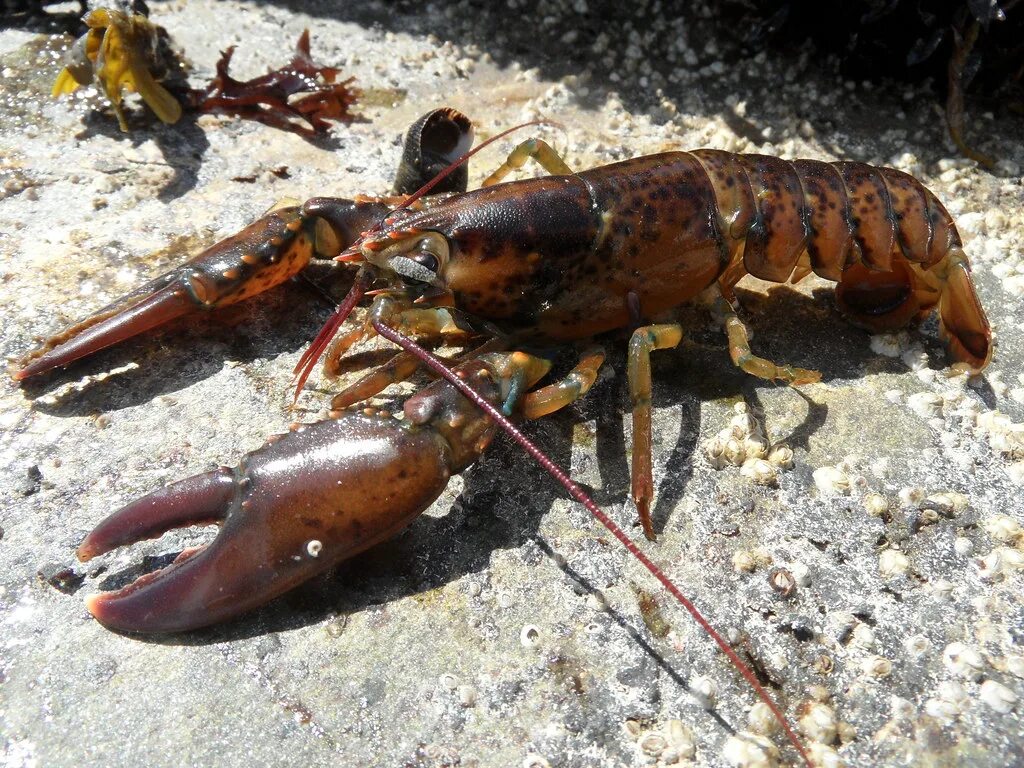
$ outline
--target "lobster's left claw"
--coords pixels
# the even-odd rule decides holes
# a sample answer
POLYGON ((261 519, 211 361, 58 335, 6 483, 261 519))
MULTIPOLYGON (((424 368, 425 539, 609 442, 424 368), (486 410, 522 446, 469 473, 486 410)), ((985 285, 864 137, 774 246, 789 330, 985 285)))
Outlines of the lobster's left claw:
POLYGON ((86 319, 49 338, 42 346, 27 353, 14 364, 11 376, 18 381, 64 366, 100 350, 161 326, 190 313, 220 308, 244 299, 290 278, 308 263, 314 252, 316 220, 303 215, 299 208, 293 206, 273 211, 236 234, 210 247, 192 259, 147 283, 86 319))
POLYGON ((147 283, 88 318, 50 337, 40 346, 15 360, 9 370, 14 381, 21 381, 70 364, 103 349, 162 326, 184 315, 219 309, 258 294, 295 276, 315 257, 332 258, 389 210, 387 203, 376 199, 350 200, 317 197, 301 207, 291 206, 275 209, 241 231, 212 246, 186 262, 147 283))
POLYGON ((122 631, 146 633, 179 632, 225 621, 258 606, 401 530, 439 495, 451 475, 450 447, 435 431, 397 422, 391 417, 345 414, 339 419, 301 426, 246 457, 236 470, 224 468, 177 483, 130 504, 107 518, 82 542, 77 552, 82 561, 183 525, 217 522, 222 528, 210 545, 183 553, 170 567, 144 576, 120 590, 91 596, 86 607, 103 625, 122 631))

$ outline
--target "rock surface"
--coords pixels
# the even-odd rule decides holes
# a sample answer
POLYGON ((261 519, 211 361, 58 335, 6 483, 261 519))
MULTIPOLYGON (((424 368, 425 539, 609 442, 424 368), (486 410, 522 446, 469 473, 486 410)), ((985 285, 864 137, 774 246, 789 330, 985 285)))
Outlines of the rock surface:
MULTIPOLYGON (((1022 511, 1024 391, 1024 133, 1018 120, 971 110, 972 131, 1001 162, 991 173, 954 154, 933 93, 903 86, 842 82, 809 59, 775 61, 763 53, 725 63, 697 13, 650 22, 643 2, 605 27, 584 2, 509 3, 499 12, 471 4, 250 3, 150 2, 152 13, 195 62, 194 81, 209 78, 218 50, 236 43, 235 72, 248 77, 280 64, 303 27, 312 29, 314 56, 356 77, 365 92, 359 121, 316 143, 253 123, 208 116, 166 128, 131 101, 132 133, 123 134, 95 94, 53 101, 47 96, 69 38, 0 30, 0 291, 5 309, 0 350, 10 357, 250 221, 280 198, 386 192, 405 125, 432 107, 449 103, 473 117, 482 136, 542 115, 564 126, 542 132, 576 169, 672 147, 698 147, 889 164, 917 175, 945 202, 961 229, 998 342, 995 360, 982 378, 948 377, 934 325, 874 339, 842 322, 823 280, 788 289, 753 286, 742 297, 758 354, 824 373, 822 383, 795 390, 755 381, 731 368, 724 336, 703 311, 682 310, 689 332, 680 349, 654 357, 656 520, 660 541, 644 547, 754 665, 822 765, 915 764, 998 766, 1023 762, 1024 608, 1022 511), (703 447, 735 418, 748 425, 757 417, 765 443, 789 445, 794 465, 763 485, 765 469, 714 468, 703 447)), ((34 387, 0 384, 0 749, 4 765, 404 765, 429 766, 754 765, 769 749, 744 732, 773 734, 752 694, 711 643, 616 544, 519 451, 502 440, 404 534, 232 625, 176 637, 143 640, 107 632, 84 610, 83 595, 125 582, 142 561, 206 541, 209 532, 190 530, 79 565, 74 546, 108 511, 169 481, 235 460, 289 423, 291 368, 331 307, 298 282, 232 311, 116 348, 34 387)), ((612 339, 611 365, 585 400, 528 431, 624 524, 630 436, 622 340, 612 339)), ((304 419, 316 418, 334 385, 324 379, 303 393, 304 419)), ((511 140, 476 160, 470 176, 478 182, 514 144, 511 140)))

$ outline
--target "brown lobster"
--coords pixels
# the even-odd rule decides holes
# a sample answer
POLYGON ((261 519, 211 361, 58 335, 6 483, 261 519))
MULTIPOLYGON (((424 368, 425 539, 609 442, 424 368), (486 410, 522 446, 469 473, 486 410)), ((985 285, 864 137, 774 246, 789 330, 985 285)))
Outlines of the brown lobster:
MULTIPOLYGON (((353 307, 369 292, 375 295, 366 323, 340 337, 327 354, 330 363, 359 341, 376 333, 403 344, 403 352, 334 398, 335 419, 301 427, 243 459, 240 466, 181 481, 127 506, 99 525, 78 548, 83 559, 188 523, 215 522, 223 526, 214 542, 199 553, 184 553, 172 567, 90 600, 89 609, 109 627, 140 632, 179 631, 225 620, 272 598, 401 529, 436 498, 452 473, 462 471, 487 447, 497 420, 514 430, 504 417, 536 418, 573 402, 591 386, 604 355, 590 351, 564 381, 527 392, 548 370, 544 361, 514 350, 526 345, 573 341, 632 325, 628 369, 634 424, 633 495, 645 532, 651 539, 650 352, 678 345, 683 329, 676 323, 645 325, 645 319, 704 294, 722 313, 735 365, 757 376, 797 384, 818 380, 818 374, 755 357, 734 306, 733 288, 746 273, 773 282, 796 281, 812 272, 837 282, 836 298, 843 314, 872 332, 901 327, 938 309, 940 330, 955 364, 976 372, 988 365, 992 351, 990 328, 971 281, 969 265, 954 224, 936 197, 905 172, 848 162, 792 161, 706 149, 653 155, 574 174, 543 141, 522 143, 479 190, 425 198, 315 198, 301 206, 282 208, 51 340, 19 361, 12 374, 18 381, 57 368, 189 312, 222 307, 265 290, 300 272, 314 257, 361 265, 349 295, 296 367, 302 383, 353 307), (447 377, 405 402, 404 419, 343 411, 413 373, 423 361, 447 377), (490 340, 452 374, 405 335, 431 342, 490 340), (532 157, 554 175, 498 184, 532 157)), ((442 110, 423 117, 419 129, 434 120, 448 132, 437 155, 445 160, 462 151, 469 128, 462 115, 442 110)), ((698 618, 759 691, 756 681, 722 639, 698 618)), ((560 478, 573 495, 602 516, 564 475, 560 478)), ((656 573, 666 586, 697 615, 671 582, 656 573)))

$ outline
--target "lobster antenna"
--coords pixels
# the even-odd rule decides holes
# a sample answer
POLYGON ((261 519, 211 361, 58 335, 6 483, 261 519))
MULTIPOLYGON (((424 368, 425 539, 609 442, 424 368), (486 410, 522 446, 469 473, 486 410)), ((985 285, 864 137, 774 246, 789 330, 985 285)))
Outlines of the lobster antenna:
POLYGON ((435 356, 421 347, 411 338, 375 319, 372 324, 379 335, 391 341, 413 355, 438 375, 449 382, 500 426, 606 528, 679 602, 701 627, 713 640, 750 685, 781 726, 788 739, 809 768, 815 767, 783 713, 757 679, 752 671, 697 608, 654 562, 649 559, 629 536, 559 467, 493 405, 435 356))
POLYGON ((328 345, 338 329, 348 317, 354 308, 363 297, 369 285, 372 281, 368 270, 364 266, 359 271, 347 295, 328 319, 314 340, 300 358, 293 371, 293 375, 298 374, 298 378, 293 397, 293 405, 297 400, 301 390, 315 366, 317 360, 328 345))

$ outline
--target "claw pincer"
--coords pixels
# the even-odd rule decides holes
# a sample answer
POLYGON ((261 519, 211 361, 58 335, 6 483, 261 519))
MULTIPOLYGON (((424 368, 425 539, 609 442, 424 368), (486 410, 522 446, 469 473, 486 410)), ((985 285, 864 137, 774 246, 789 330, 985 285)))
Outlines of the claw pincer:
MULTIPOLYGON (((116 630, 147 633, 183 631, 224 621, 260 605, 402 530, 440 495, 450 478, 476 460, 495 434, 494 424, 447 382, 438 381, 408 400, 401 420, 383 413, 345 412, 338 418, 297 427, 243 458, 236 470, 225 468, 183 480, 128 505, 101 522, 78 547, 78 557, 85 561, 116 548, 186 525, 216 522, 222 529, 210 545, 181 555, 169 568, 144 576, 121 590, 90 597, 87 607, 100 622, 116 630)), ((512 380, 532 384, 547 371, 547 362, 521 354, 488 354, 464 364, 457 369, 490 401, 501 404, 513 389, 512 380)))
POLYGON ((320 199, 310 200, 304 207, 290 206, 273 211, 236 234, 216 244, 185 263, 147 283, 86 319, 49 338, 42 346, 29 352, 16 362, 11 374, 17 382, 70 363, 189 314, 222 308, 260 293, 293 277, 315 257, 332 258, 389 210, 386 205, 375 200, 320 199))

